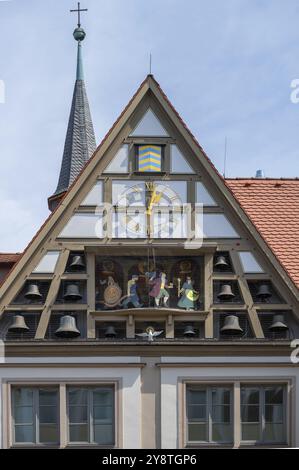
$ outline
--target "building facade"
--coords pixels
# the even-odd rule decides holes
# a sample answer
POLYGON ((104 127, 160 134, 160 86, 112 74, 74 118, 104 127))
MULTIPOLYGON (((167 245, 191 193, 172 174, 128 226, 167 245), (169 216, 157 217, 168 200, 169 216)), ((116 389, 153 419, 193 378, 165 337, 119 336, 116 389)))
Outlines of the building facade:
POLYGON ((298 368, 290 341, 299 337, 298 257, 298 230, 296 226, 299 186, 297 180, 225 180, 218 172, 182 120, 152 75, 148 75, 97 149, 84 81, 81 48, 85 33, 79 26, 73 34, 78 44, 77 74, 60 176, 56 191, 49 199, 50 216, 21 255, 0 255, 2 279, 0 287, 0 333, 3 349, 0 364, 0 440, 2 448, 21 447, 106 447, 116 448, 289 447, 299 446, 299 409, 298 368))

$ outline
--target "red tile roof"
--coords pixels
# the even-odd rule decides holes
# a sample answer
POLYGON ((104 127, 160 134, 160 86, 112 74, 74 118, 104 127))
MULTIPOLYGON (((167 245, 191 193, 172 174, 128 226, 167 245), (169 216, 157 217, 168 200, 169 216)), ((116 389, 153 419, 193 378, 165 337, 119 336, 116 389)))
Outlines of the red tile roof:
POLYGON ((23 254, 19 253, 0 253, 0 263, 3 264, 13 264, 17 262, 21 256, 23 254))
POLYGON ((291 179, 272 179, 268 178, 262 179, 248 179, 238 178, 236 179, 226 179, 226 182, 245 211, 257 228, 295 284, 299 287, 299 178, 291 179))

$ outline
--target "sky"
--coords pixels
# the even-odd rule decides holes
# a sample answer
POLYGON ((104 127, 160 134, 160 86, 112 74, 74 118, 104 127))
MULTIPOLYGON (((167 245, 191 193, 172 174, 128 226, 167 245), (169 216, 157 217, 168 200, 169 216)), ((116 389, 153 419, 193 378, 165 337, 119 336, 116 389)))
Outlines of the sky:
MULTIPOLYGON (((220 172, 223 173, 225 138, 227 138, 226 177, 253 177, 257 169, 263 169, 267 177, 298 177, 299 141, 299 104, 291 101, 291 82, 299 77, 299 0, 164 0, 81 0, 81 7, 90 9, 82 15, 82 24, 87 34, 83 47, 85 78, 97 143, 103 138, 149 71, 149 54, 152 53, 152 73, 220 172)), ((78 7, 76 0, 0 0, 0 26, 1 30, 0 67, 0 252, 14 252, 23 250, 48 215, 47 198, 56 188, 60 167, 75 78, 76 58, 76 44, 72 36, 78 18, 68 10, 78 7), (1 99, 1 91, 5 85, 5 100, 1 99)))

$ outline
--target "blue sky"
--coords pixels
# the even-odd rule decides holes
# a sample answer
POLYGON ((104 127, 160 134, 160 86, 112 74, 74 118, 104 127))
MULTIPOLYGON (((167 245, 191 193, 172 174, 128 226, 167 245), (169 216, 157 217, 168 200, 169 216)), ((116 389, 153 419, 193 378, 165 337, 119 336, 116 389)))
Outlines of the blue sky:
MULTIPOLYGON (((293 104, 290 99, 290 82, 299 76, 299 0, 83 0, 80 6, 89 8, 89 12, 83 15, 82 23, 88 35, 83 46, 85 77, 97 141, 99 143, 149 71, 149 52, 153 55, 152 70, 157 80, 219 170, 223 172, 224 139, 227 135, 227 176, 253 176, 257 168, 262 168, 268 177, 298 177, 299 139, 299 104, 293 104)), ((1 47, 0 52, 0 80, 4 80, 6 88, 6 102, 0 105, 0 251, 21 251, 48 215, 47 198, 55 190, 60 167, 75 76, 76 46, 72 34, 77 18, 68 12, 78 4, 73 0, 0 0, 1 47)))

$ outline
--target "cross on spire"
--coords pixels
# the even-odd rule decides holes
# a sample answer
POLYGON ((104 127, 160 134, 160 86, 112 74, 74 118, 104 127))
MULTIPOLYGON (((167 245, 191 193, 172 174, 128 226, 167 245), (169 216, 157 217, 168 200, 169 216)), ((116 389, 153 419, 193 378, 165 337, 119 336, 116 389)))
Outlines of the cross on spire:
POLYGON ((80 6, 80 2, 78 2, 78 8, 76 9, 70 10, 70 12, 77 12, 78 14, 78 28, 82 27, 81 26, 81 12, 86 12, 89 10, 87 9, 81 9, 80 6))

